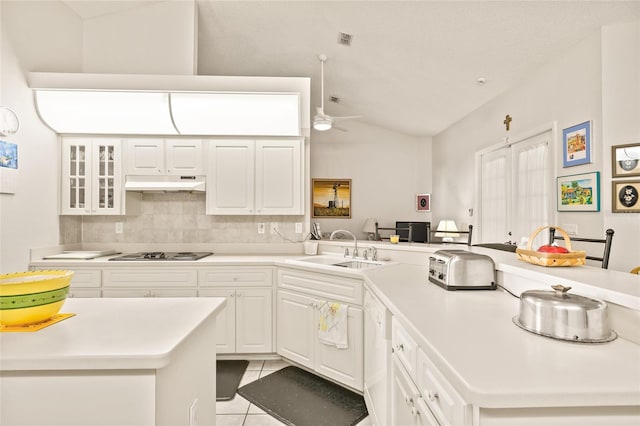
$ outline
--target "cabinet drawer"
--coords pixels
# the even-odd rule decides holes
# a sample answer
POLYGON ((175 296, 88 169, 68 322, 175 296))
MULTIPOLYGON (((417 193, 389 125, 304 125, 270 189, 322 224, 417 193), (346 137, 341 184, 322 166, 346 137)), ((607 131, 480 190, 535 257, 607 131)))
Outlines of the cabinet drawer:
POLYGON ((193 269, 172 269, 158 268, 152 270, 148 269, 134 270, 135 269, 119 270, 110 270, 108 269, 104 271, 104 287, 142 287, 146 288, 165 287, 197 287, 197 272, 193 269))
POLYGON ((279 288, 302 292, 319 297, 323 299, 333 299, 337 301, 349 303, 355 305, 362 306, 363 300, 363 284, 361 280, 320 274, 283 269, 279 269, 277 283, 279 288))
POLYGON ((273 272, 272 268, 231 267, 230 267, 217 267, 213 268, 202 269, 198 271, 198 282, 200 287, 215 287, 266 286, 271 286, 273 281, 273 272))
POLYGON ((416 377, 416 367, 417 363, 416 358, 416 354, 418 349, 415 341, 398 321, 395 316, 392 319, 392 350, 406 369, 411 377, 416 377))
POLYGON ((101 290, 98 288, 75 288, 71 287, 68 293, 67 298, 97 298, 101 297, 101 290))
POLYGON ((105 298, 148 297, 196 297, 197 293, 196 289, 178 289, 172 288, 170 289, 166 288, 156 289, 142 288, 120 289, 114 288, 112 289, 104 289, 102 293, 105 298))
POLYGON ((441 425, 455 425, 464 424, 465 418, 465 405, 464 401, 432 363, 422 349, 418 349, 417 356, 418 367, 417 382, 420 391, 425 401, 429 406, 441 425))
MULTIPOLYGON (((71 288, 99 288, 101 285, 101 270, 97 269, 85 269, 57 268, 54 269, 59 269, 72 270, 74 273, 71 280, 70 285, 71 288)), ((39 267, 34 270, 49 270, 55 268, 47 268, 39 267)))

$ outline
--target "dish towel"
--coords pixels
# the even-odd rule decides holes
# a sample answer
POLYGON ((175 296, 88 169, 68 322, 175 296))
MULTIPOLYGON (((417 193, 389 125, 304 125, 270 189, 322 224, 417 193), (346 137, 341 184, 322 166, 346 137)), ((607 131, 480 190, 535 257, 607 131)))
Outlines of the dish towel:
POLYGON ((318 333, 320 342, 327 345, 332 345, 339 349, 348 349, 348 331, 347 327, 348 321, 348 305, 337 303, 329 303, 325 302, 320 308, 320 317, 318 327, 318 333))

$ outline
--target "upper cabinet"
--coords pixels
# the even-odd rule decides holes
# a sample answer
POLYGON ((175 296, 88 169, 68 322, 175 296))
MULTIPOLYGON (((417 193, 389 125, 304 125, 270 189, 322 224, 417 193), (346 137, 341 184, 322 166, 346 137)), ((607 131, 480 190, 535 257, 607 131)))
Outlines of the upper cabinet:
POLYGON ((303 178, 304 165, 303 156, 304 152, 302 139, 289 140, 213 140, 209 142, 207 185, 207 214, 232 215, 299 215, 304 213, 303 178))
POLYGON ((121 141, 117 139, 65 138, 62 142, 62 170, 61 193, 61 206, 60 213, 64 215, 88 215, 92 214, 109 215, 115 215, 124 214, 122 202, 121 161, 121 141))
POLYGON ((199 139, 170 139, 141 138, 125 140, 126 151, 125 174, 130 175, 204 175, 204 160, 203 141, 199 139))

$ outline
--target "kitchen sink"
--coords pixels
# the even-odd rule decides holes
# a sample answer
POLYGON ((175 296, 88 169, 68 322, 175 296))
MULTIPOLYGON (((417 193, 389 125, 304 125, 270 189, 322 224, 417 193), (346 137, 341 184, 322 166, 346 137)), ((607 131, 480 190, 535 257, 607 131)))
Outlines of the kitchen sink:
POLYGON ((349 261, 338 263, 333 264, 333 266, 335 266, 354 269, 365 269, 380 266, 382 265, 382 263, 374 262, 367 262, 355 260, 351 260, 353 261, 349 261))
POLYGON ((332 267, 337 267, 358 270, 366 269, 385 265, 386 263, 361 259, 349 259, 332 255, 321 255, 317 256, 312 256, 304 258, 290 259, 289 262, 293 263, 314 264, 320 266, 320 265, 332 267))

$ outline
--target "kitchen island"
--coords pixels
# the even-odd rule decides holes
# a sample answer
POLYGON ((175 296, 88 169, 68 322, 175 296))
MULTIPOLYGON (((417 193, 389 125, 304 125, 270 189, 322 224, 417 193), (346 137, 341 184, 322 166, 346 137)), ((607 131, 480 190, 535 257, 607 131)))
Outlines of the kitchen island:
POLYGON ((364 272, 367 291, 372 292, 389 310, 393 320, 391 338, 396 371, 401 364, 418 388, 411 397, 415 400, 425 400, 440 422, 446 424, 505 425, 509 424, 562 425, 600 424, 605 425, 637 424, 640 419, 640 345, 621 337, 609 343, 596 344, 574 343, 535 335, 516 326, 511 319, 518 313, 518 299, 502 290, 448 291, 428 281, 428 267, 417 265, 393 265, 364 272))
POLYGON ((60 313, 76 313, 72 317, 35 332, 2 332, 0 338, 0 423, 9 425, 175 425, 215 424, 216 315, 224 306, 224 298, 139 298, 119 299, 93 298, 89 299, 67 299, 60 313))

